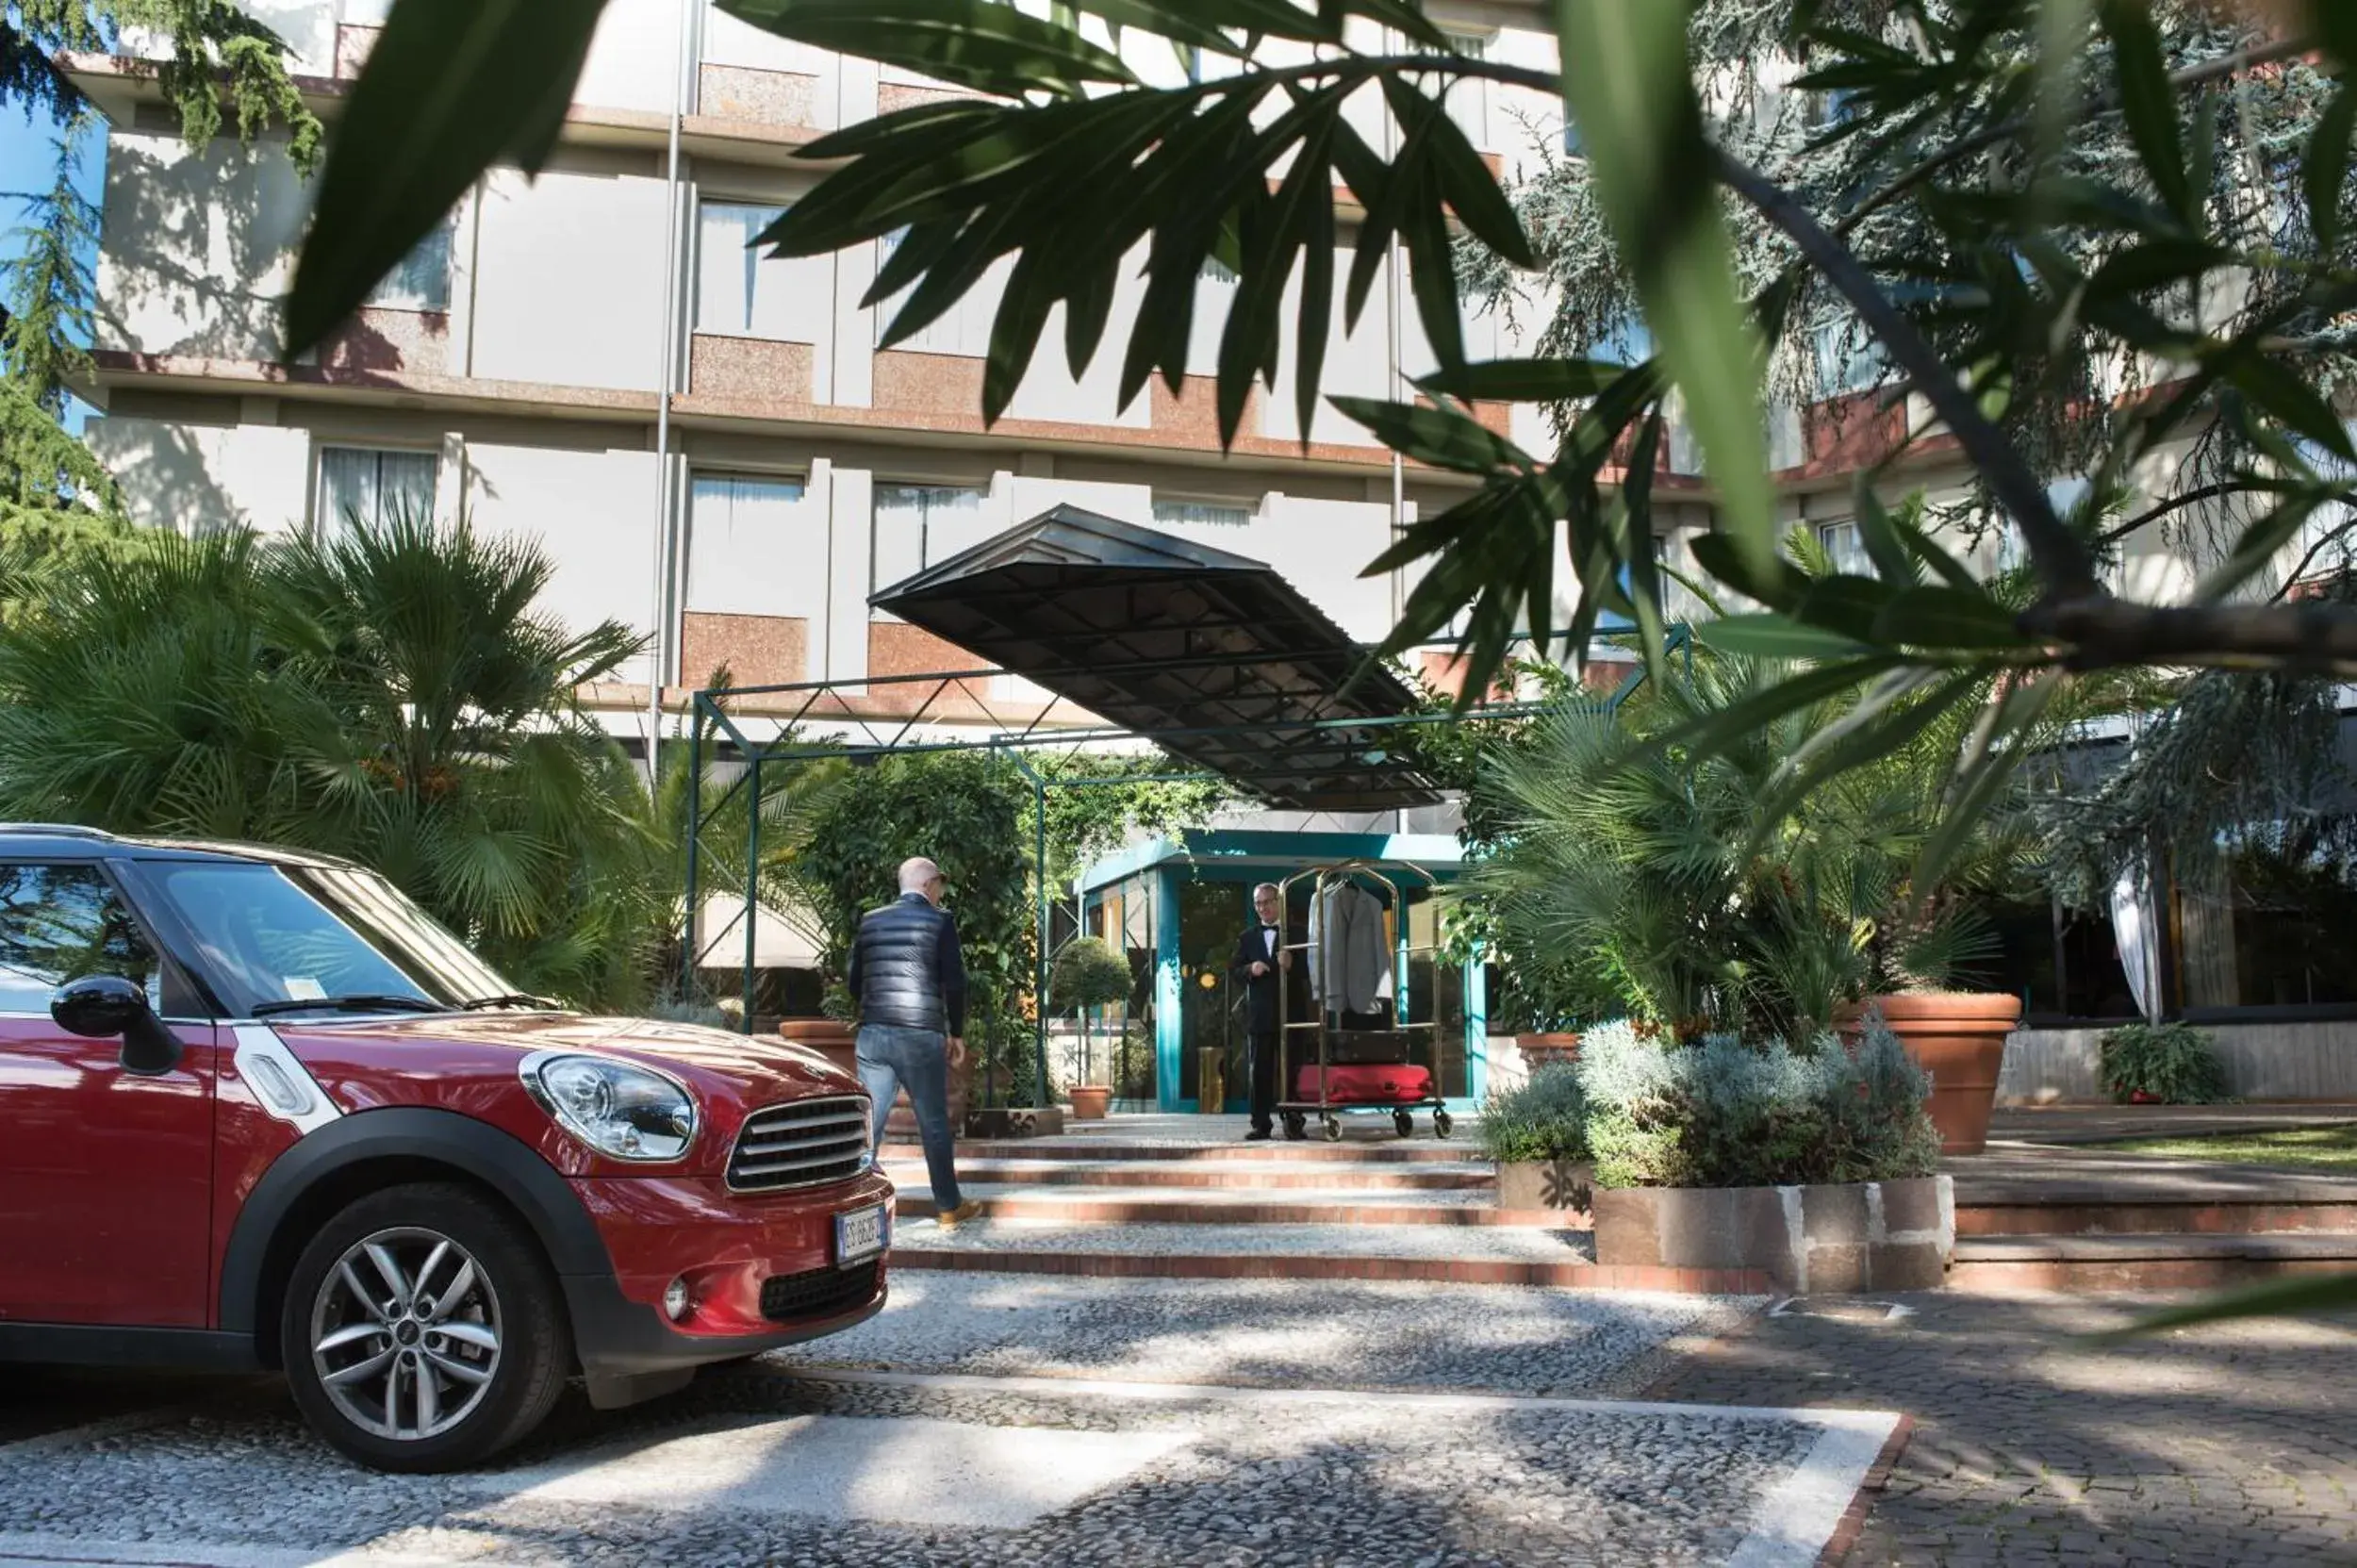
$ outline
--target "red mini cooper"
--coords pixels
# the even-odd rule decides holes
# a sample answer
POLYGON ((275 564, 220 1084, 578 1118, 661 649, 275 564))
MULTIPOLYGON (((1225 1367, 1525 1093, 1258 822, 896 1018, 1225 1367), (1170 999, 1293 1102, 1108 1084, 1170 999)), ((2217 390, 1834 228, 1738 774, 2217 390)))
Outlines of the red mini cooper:
POLYGON ((0 827, 0 1361, 284 1370, 302 1411, 326 1440, 356 1461, 391 1471, 451 1469, 478 1461, 533 1430, 574 1376, 599 1408, 615 1408, 682 1387, 697 1369, 850 1328, 882 1307, 893 1189, 873 1167, 866 1100, 856 1080, 802 1049, 696 1027, 572 1015, 516 990, 378 875, 339 861, 248 847, 135 841, 72 828, 0 827))

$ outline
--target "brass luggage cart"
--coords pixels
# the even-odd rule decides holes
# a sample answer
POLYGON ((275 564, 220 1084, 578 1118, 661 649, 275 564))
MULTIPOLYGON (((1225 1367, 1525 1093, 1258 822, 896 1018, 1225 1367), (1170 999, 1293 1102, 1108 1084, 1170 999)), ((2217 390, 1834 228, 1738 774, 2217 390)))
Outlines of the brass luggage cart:
MULTIPOLYGON (((1307 883, 1313 911, 1324 911, 1331 890, 1364 879, 1384 888, 1393 1024, 1390 1030, 1337 1030, 1327 1004, 1335 978, 1327 975, 1309 1019, 1295 1022, 1292 1003, 1293 980, 1310 962, 1314 939, 1284 944, 1285 952, 1302 955, 1279 969, 1278 1115, 1288 1139, 1306 1139, 1309 1118, 1315 1115, 1327 1142, 1341 1140, 1344 1114, 1389 1112, 1399 1137, 1413 1136, 1415 1112, 1429 1108, 1435 1137, 1449 1138, 1454 1123, 1445 1106, 1438 1018, 1410 1018, 1409 961, 1419 953, 1437 954, 1437 946, 1410 948, 1408 897, 1393 870, 1372 861, 1353 860, 1300 872, 1279 883, 1279 931, 1291 936, 1289 915, 1297 889, 1307 883), (1426 1071, 1423 1093, 1400 1088, 1371 1098, 1335 1098, 1336 1068, 1420 1065, 1426 1071), (1295 1044, 1314 1045, 1316 1098, 1306 1097, 1298 1069, 1309 1065, 1295 1044)), ((1427 889, 1437 890, 1438 880, 1419 867, 1405 867, 1427 889)))

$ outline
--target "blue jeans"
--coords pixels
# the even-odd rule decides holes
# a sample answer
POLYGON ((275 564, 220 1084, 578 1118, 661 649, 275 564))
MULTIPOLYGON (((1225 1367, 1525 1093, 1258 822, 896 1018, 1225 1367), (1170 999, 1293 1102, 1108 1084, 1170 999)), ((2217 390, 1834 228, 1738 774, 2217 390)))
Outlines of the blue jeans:
POLYGON ((881 1149, 887 1119, 898 1090, 906 1088, 917 1122, 936 1210, 947 1211, 960 1204, 947 1096, 948 1069, 946 1036, 938 1032, 872 1024, 860 1027, 856 1047, 858 1074, 873 1103, 872 1143, 881 1149))

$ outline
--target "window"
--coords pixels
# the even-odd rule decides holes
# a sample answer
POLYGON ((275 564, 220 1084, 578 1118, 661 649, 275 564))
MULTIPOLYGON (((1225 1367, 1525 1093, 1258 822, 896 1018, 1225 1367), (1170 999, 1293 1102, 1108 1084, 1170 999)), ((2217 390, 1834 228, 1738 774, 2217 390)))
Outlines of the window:
MULTIPOLYGON (((997 304, 1003 289, 1004 270, 1011 270, 1011 263, 1003 260, 948 309, 910 338, 895 345, 898 350, 980 357, 987 355, 997 304)), ((908 296, 906 289, 876 307, 876 330, 879 342, 908 296)), ((882 258, 888 261, 908 232, 902 229, 882 242, 882 258)))
POLYGON ((832 315, 833 280, 830 257, 766 257, 754 242, 785 210, 774 206, 707 202, 700 207, 695 330, 701 333, 751 336, 771 340, 812 343, 823 341, 832 315))
POLYGON ((1995 564, 1998 573, 2010 573, 2029 564, 2030 558, 2025 538, 2018 521, 2008 517, 1996 537, 1995 564))
POLYGON ((438 477, 438 455, 424 452, 326 446, 321 450, 316 519, 319 531, 325 536, 350 526, 376 528, 400 520, 430 520, 434 515, 438 477))
POLYGON ((450 310, 453 225, 449 220, 423 239, 371 290, 363 303, 373 307, 439 312, 450 310))
POLYGON ((1829 397, 1853 393, 1872 388, 1880 379, 1882 361, 1878 344, 1854 321, 1834 321, 1819 326, 1812 338, 1818 388, 1829 397))
POLYGON ((160 1014, 188 1014, 186 1003, 168 1009, 161 988, 162 966, 107 876, 93 865, 0 865, 0 1013, 45 1015, 58 985, 92 975, 115 975, 144 986, 151 1006, 160 1014))
POLYGON ((320 867, 294 868, 256 863, 151 862, 147 872, 163 900, 194 935, 196 954, 235 1016, 250 1015, 255 1006, 361 995, 395 997, 448 1004, 509 995, 517 990, 374 872, 320 867))
MULTIPOLYGON (((1448 112, 1476 149, 1489 149, 1493 143, 1490 121, 1491 89, 1486 79, 1476 77, 1453 80, 1448 87, 1445 102, 1448 112)), ((1473 60, 1488 59, 1492 41, 1492 35, 1443 29, 1443 36, 1454 53, 1473 60)))
MULTIPOLYGON (((794 591, 797 586, 779 583, 779 565, 797 558, 791 537, 805 496, 805 483, 794 478, 697 474, 692 480, 686 603, 689 610, 730 613, 740 601, 765 602, 769 614, 795 613, 778 602, 778 589, 784 588, 787 601, 824 600, 823 571, 808 570, 791 573, 805 583, 816 581, 816 595, 794 591)), ((823 555, 822 536, 812 541, 823 555)))
POLYGON ((871 594, 910 578, 984 538, 984 490, 973 487, 881 484, 875 487, 871 594))
POLYGON ((1820 523, 1816 529, 1817 538, 1838 573, 1873 576, 1871 559, 1866 551, 1858 525, 1854 521, 1820 523))
POLYGON ((1241 503, 1180 499, 1159 500, 1154 503, 1154 519, 1159 527, 1185 526, 1248 527, 1254 520, 1256 509, 1241 503))
POLYGON ((1589 356, 1603 362, 1635 367, 1653 357, 1656 348, 1649 329, 1640 319, 1631 316, 1614 324, 1589 348, 1589 356))

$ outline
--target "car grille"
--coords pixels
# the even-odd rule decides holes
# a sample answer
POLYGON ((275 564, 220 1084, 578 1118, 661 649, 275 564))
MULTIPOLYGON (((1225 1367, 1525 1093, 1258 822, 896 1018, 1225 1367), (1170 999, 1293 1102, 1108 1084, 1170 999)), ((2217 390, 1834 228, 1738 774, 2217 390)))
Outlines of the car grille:
POLYGON ((868 1101, 852 1096, 807 1100, 760 1111, 748 1118, 739 1135, 727 1170, 728 1186, 738 1192, 767 1191, 822 1185, 859 1176, 870 1166, 868 1101))
POLYGON ((856 1311, 873 1299, 879 1287, 880 1262, 873 1260, 849 1269, 827 1269, 770 1278, 762 1283, 761 1308, 764 1317, 775 1323, 822 1319, 856 1311))

